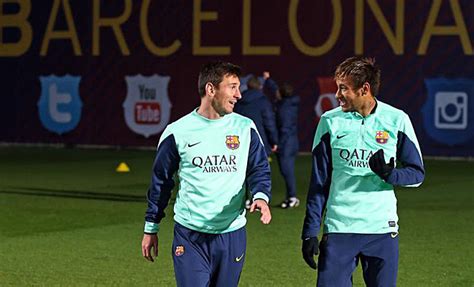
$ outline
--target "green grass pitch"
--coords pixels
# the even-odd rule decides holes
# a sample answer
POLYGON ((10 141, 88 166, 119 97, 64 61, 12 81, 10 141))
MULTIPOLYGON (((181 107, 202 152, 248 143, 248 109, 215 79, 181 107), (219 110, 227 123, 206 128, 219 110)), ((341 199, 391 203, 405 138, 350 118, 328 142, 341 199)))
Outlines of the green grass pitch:
MULTIPOLYGON (((154 152, 150 151, 61 149, 47 148, 23 148, 1 147, 0 152, 0 286, 175 286, 171 254, 172 227, 172 209, 168 207, 167 216, 161 224, 158 262, 150 263, 141 258, 141 244, 144 212, 146 207, 145 196, 149 181, 154 152), (122 160, 130 166, 131 173, 117 174, 114 169, 122 160)), ((398 286, 474 286, 474 161, 442 161, 426 160, 427 176, 424 184, 418 189, 398 188, 397 193, 400 220, 400 255, 398 286)), ((282 210, 275 206, 284 198, 284 185, 275 162, 272 163, 273 179, 272 224, 265 226, 261 225, 256 214, 248 215, 248 246, 245 265, 239 286, 315 286, 316 272, 305 265, 300 253, 300 235, 305 209, 304 205, 311 166, 309 156, 298 156, 296 170, 299 195, 303 202, 300 207, 290 210, 282 210)), ((360 270, 355 270, 353 286, 364 286, 360 270)))

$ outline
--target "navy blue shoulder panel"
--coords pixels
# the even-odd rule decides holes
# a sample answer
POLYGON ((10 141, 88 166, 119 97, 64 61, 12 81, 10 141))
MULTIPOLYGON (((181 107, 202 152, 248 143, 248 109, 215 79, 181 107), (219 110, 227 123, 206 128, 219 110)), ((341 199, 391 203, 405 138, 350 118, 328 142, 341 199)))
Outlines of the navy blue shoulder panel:
POLYGON ((252 196, 258 192, 262 192, 267 195, 270 200, 271 198, 271 173, 269 165, 267 156, 263 145, 256 131, 251 127, 251 140, 249 150, 247 167, 246 176, 246 182, 250 189, 252 196))
POLYGON ((320 143, 312 150, 312 167, 310 184, 307 197, 306 214, 304 221, 302 236, 302 240, 309 237, 315 237, 319 232, 322 220, 323 213, 325 209, 331 183, 332 169, 333 171, 332 162, 332 150, 330 144, 330 134, 327 133, 322 136, 320 143))
POLYGON ((156 155, 153 166, 151 184, 147 192, 148 207, 145 216, 145 220, 149 222, 159 223, 165 215, 164 211, 168 204, 174 184, 173 176, 179 167, 180 157, 176 146, 175 137, 171 134, 160 143, 156 155))
POLYGON ((422 183, 424 179, 425 172, 421 156, 416 146, 405 133, 398 131, 397 152, 397 159, 401 162, 402 166, 395 168, 387 179, 387 183, 388 182, 393 185, 399 185, 403 186, 414 185, 418 185, 422 183))

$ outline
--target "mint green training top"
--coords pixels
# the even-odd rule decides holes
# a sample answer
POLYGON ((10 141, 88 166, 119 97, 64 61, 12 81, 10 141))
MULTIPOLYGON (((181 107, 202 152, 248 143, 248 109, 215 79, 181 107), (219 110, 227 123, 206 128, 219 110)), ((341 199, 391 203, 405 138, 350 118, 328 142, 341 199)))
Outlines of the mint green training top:
POLYGON ((340 107, 334 109, 323 114, 318 125, 314 139, 312 152, 313 164, 307 202, 307 207, 302 234, 302 238, 316 237, 320 229, 323 214, 325 210, 324 225, 323 233, 343 233, 376 234, 398 232, 397 200, 393 189, 393 185, 410 186, 417 186, 421 184, 424 178, 424 170, 421 152, 413 127, 407 114, 402 111, 382 102, 378 101, 372 113, 365 117, 356 112, 343 112, 340 107), (369 168, 369 159, 378 149, 383 149, 386 162, 393 156, 400 164, 389 175, 384 181, 369 168))
POLYGON ((263 145, 254 124, 250 119, 235 113, 228 114, 219 119, 212 120, 199 115, 196 110, 167 126, 160 139, 154 164, 151 183, 148 193, 148 207, 145 217, 145 233, 154 233, 158 232, 158 224, 165 215, 164 210, 168 203, 174 184, 173 176, 176 172, 179 182, 179 187, 174 208, 174 221, 190 229, 201 232, 215 234, 223 233, 236 230, 246 225, 245 210, 245 204, 246 194, 244 186, 246 181, 253 199, 260 198, 269 201, 271 193, 270 169, 263 145))

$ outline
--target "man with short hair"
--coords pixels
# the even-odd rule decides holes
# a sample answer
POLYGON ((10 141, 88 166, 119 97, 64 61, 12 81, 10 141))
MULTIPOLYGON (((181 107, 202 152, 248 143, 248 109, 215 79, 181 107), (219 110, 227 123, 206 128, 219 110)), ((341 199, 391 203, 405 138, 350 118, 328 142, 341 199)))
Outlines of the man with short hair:
POLYGON ((177 173, 180 185, 174 207, 175 219, 174 238, 172 248, 176 281, 178 286, 237 286, 245 259, 246 244, 245 191, 243 187, 246 178, 253 200, 249 212, 261 211, 261 222, 268 225, 272 219, 268 204, 271 196, 270 169, 262 141, 253 122, 249 119, 233 112, 234 106, 241 97, 239 89, 240 67, 230 63, 213 62, 203 66, 199 75, 198 88, 201 99, 201 105, 189 114, 167 126, 160 139, 154 164, 151 182, 147 197, 148 201, 142 245, 142 255, 151 262, 158 254, 158 229, 174 185, 173 175, 177 173))
POLYGON ((425 173, 420 148, 410 120, 406 113, 376 99, 380 83, 380 70, 373 59, 358 57, 351 57, 342 62, 335 71, 335 78, 338 88, 336 96, 340 106, 323 114, 318 125, 313 144, 312 155, 313 165, 307 200, 307 206, 302 235, 303 242, 302 247, 303 258, 311 268, 318 269, 317 286, 352 286, 352 274, 360 259, 365 282, 369 286, 396 286, 398 263, 398 219, 394 186, 418 186, 423 182, 425 173), (320 245, 317 238, 322 220, 324 224, 323 235, 320 245), (320 252, 317 266, 313 256, 318 254, 318 244, 320 252), (401 165, 395 166, 397 160, 401 165))

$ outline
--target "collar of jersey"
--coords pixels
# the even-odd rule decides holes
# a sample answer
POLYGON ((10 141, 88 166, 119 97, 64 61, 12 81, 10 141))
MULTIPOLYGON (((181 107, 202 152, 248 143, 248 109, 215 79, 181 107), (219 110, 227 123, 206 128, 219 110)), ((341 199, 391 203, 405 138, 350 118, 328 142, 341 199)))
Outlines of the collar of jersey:
POLYGON ((367 119, 369 119, 375 116, 379 113, 380 108, 379 107, 379 101, 376 100, 378 99, 375 99, 376 103, 374 108, 373 109, 370 114, 365 117, 364 117, 359 113, 355 111, 350 112, 350 113, 352 116, 353 117, 360 120, 367 119))
POLYGON ((192 114, 201 121, 204 122, 211 124, 214 123, 222 123, 224 119, 227 119, 228 117, 228 115, 224 115, 223 117, 216 119, 210 119, 205 117, 201 115, 197 112, 198 108, 197 108, 193 110, 192 114))

